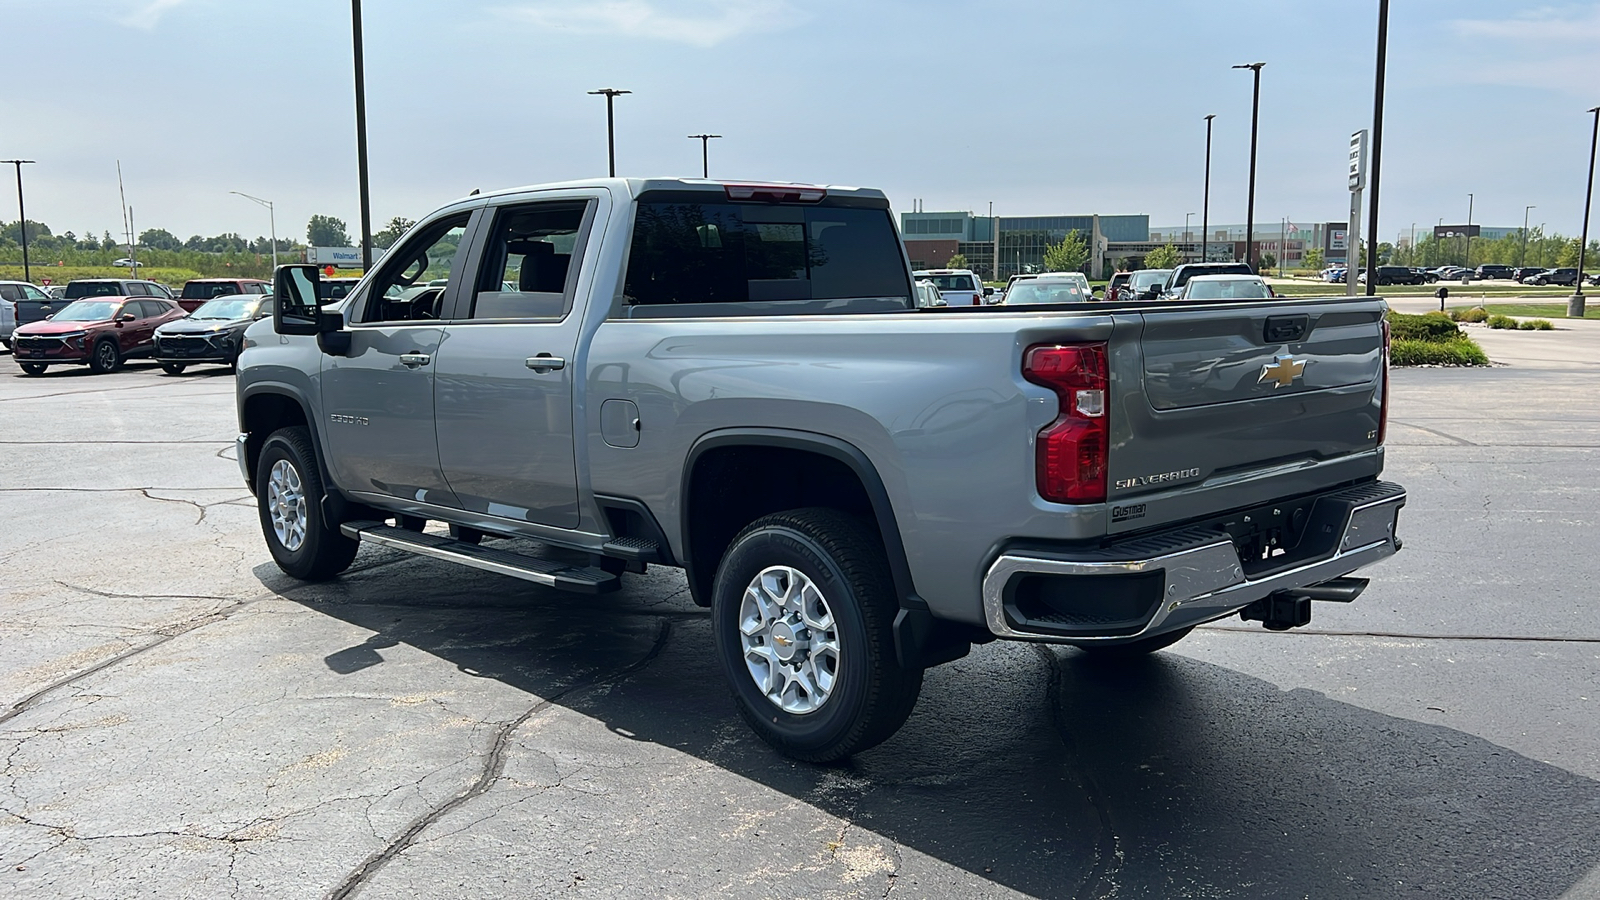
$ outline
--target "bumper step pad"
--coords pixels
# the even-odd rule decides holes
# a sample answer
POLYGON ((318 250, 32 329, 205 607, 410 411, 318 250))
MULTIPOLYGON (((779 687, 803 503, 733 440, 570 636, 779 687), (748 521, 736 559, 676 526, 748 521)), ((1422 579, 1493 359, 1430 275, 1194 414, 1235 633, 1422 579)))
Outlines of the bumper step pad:
POLYGON ((436 535, 411 531, 376 521, 355 521, 342 524, 341 531, 348 537, 568 591, 589 594, 609 593, 618 589, 622 583, 618 575, 591 567, 579 567, 564 563, 467 543, 436 535))

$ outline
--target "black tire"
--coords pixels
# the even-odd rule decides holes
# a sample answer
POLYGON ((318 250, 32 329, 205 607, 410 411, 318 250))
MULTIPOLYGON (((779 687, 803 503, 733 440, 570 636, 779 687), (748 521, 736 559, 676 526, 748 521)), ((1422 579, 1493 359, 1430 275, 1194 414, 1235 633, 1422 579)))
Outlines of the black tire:
POLYGON ((1122 662, 1144 657, 1174 644, 1186 637, 1194 630, 1193 626, 1125 643, 1112 644, 1090 643, 1072 644, 1093 659, 1106 662, 1122 662))
POLYGON ((754 521, 734 538, 718 567, 713 589, 712 610, 715 644, 739 712, 760 737, 786 756, 809 762, 832 762, 871 748, 895 734, 912 711, 920 691, 924 671, 899 667, 891 631, 898 607, 887 560, 877 533, 852 516, 833 509, 809 508, 773 514, 754 521), (820 590, 833 619, 839 651, 832 689, 816 710, 797 714, 783 709, 759 688, 745 660, 739 620, 745 592, 760 573, 773 566, 789 567, 804 575, 820 590))
POLYGON ((97 341, 91 352, 89 367, 94 374, 107 374, 115 371, 123 365, 123 355, 115 339, 105 338, 97 341))
POLYGON ((264 537, 275 562, 287 574, 300 580, 315 581, 331 578, 348 568, 359 549, 359 542, 326 525, 321 514, 324 490, 309 430, 301 425, 277 430, 264 442, 256 468, 256 488, 258 511, 264 537), (275 531, 269 506, 269 493, 274 491, 271 481, 272 470, 280 462, 287 462, 298 478, 302 500, 301 516, 296 517, 303 523, 304 533, 302 541, 291 550, 275 531))
POLYGON ((186 363, 177 363, 161 362, 161 368, 166 374, 175 376, 183 374, 186 368, 186 363))
POLYGON ((41 363, 24 362, 19 364, 24 374, 32 376, 44 375, 48 368, 47 364, 41 363))

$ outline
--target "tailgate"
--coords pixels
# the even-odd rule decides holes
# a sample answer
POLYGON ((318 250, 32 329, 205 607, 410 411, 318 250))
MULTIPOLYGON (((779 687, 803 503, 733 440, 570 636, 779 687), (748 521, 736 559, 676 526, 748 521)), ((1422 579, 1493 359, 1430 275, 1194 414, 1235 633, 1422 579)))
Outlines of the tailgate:
POLYGON ((1113 413, 1107 501, 1113 505, 1112 531, 1127 531, 1308 492, 1376 475, 1382 463, 1377 451, 1382 405, 1384 303, 1372 297, 1220 306, 1147 308, 1119 320, 1136 328, 1121 328, 1113 340, 1113 391, 1119 393, 1113 413))

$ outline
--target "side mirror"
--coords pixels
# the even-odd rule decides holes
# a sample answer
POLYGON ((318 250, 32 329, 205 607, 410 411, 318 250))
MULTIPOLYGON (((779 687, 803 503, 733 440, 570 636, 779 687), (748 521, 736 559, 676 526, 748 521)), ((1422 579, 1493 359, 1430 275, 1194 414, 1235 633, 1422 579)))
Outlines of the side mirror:
POLYGON ((119 323, 136 321, 137 317, 134 313, 125 312, 117 317, 116 321, 119 323))
POLYGON ((983 290, 984 297, 992 297, 995 292, 995 288, 986 286, 983 290))
POLYGON ((274 276, 274 295, 276 299, 273 310, 274 332, 282 334, 317 335, 323 330, 320 314, 320 272, 315 265, 284 265, 277 269, 274 276))

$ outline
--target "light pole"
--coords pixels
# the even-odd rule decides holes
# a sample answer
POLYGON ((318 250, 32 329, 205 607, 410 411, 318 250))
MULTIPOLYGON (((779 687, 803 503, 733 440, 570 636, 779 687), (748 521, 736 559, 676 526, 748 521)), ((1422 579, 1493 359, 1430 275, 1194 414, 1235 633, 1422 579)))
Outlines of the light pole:
MULTIPOLYGON (((16 166, 16 230, 22 238, 22 281, 27 282, 32 282, 32 276, 27 265, 27 207, 22 206, 22 166, 27 165, 34 165, 34 160, 0 160, 1 164, 16 166)), ((1581 274, 1578 280, 1582 280, 1581 274)))
POLYGON ((1254 272, 1258 268, 1255 260, 1253 230, 1257 161, 1259 101, 1261 68, 1267 63, 1257 61, 1256 63, 1235 65, 1233 69, 1248 69, 1253 72, 1254 82, 1252 109, 1251 144, 1247 216, 1247 237, 1246 262, 1254 272))
POLYGON ((1204 182, 1204 194, 1202 216, 1202 247, 1201 262, 1209 261, 1207 251, 1208 247, 1209 227, 1208 215, 1209 211, 1209 190, 1211 163, 1212 133, 1214 114, 1208 114, 1205 118, 1207 128, 1206 147, 1206 158, 1204 182))
POLYGON ((1192 212, 1187 212, 1186 215, 1184 233, 1184 242, 1187 244, 1191 242, 1190 231, 1190 219, 1196 214, 1192 212))
POLYGON ((1581 231, 1577 278, 1574 294, 1569 298, 1568 309, 1568 317, 1583 317, 1585 313, 1585 297, 1583 293, 1584 269, 1586 257, 1588 228, 1591 210, 1596 154, 1596 149, 1600 144, 1600 106, 1587 111, 1596 117, 1591 145, 1591 154, 1585 196, 1585 212, 1581 231))
POLYGON ((1528 234, 1528 227, 1529 213, 1532 208, 1537 208, 1536 205, 1529 205, 1525 207, 1525 216, 1524 227, 1522 231, 1522 245, 1519 254, 1519 268, 1525 266, 1525 257, 1528 234))
POLYGON ((708 155, 708 143, 710 139, 718 139, 723 136, 716 134, 698 134, 686 136, 689 138, 701 140, 702 144, 703 178, 709 178, 708 155))
POLYGON ((278 262, 277 244, 275 232, 275 210, 272 202, 237 191, 230 191, 229 193, 243 197, 267 208, 269 212, 269 222, 272 245, 273 270, 277 270, 278 262))
POLYGON ((1472 222, 1473 214, 1474 194, 1469 193, 1469 213, 1465 238, 1464 261, 1463 266, 1470 269, 1470 249, 1471 233, 1470 229, 1472 222))
POLYGON ((370 271, 372 262, 372 246, 367 151, 367 135, 365 101, 363 44, 360 0, 352 0, 352 11, 358 154, 358 166, 363 262, 363 271, 370 271))
POLYGON ((1368 232, 1371 236, 1368 249, 1366 290, 1367 296, 1375 296, 1378 287, 1377 270, 1377 245, 1383 125, 1383 109, 1385 85, 1387 33, 1389 4, 1388 0, 1380 0, 1376 60, 1373 138, 1371 153, 1369 223, 1368 232))
POLYGON ((608 155, 610 177, 616 177, 614 144, 614 120, 613 101, 616 96, 632 93, 631 91, 606 88, 587 92, 591 95, 602 95, 606 97, 607 109, 608 155))

